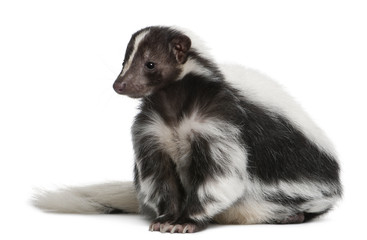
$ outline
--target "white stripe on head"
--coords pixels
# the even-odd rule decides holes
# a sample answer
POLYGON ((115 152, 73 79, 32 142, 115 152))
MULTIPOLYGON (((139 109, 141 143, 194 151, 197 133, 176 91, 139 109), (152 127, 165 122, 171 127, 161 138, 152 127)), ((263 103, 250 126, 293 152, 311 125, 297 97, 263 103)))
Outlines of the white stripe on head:
POLYGON ((144 31, 143 31, 138 35, 135 38, 133 50, 128 60, 125 65, 121 74, 120 73, 121 78, 127 71, 130 67, 131 65, 138 48, 140 43, 150 31, 149 29, 144 31))

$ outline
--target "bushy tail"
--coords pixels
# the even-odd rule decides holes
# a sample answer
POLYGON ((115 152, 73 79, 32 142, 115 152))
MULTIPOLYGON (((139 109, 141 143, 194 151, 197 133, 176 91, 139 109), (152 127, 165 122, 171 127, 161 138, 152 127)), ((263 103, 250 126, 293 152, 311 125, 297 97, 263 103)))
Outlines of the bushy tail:
POLYGON ((64 188, 54 191, 40 191, 33 197, 33 205, 47 212, 68 213, 98 214, 103 213, 113 213, 117 212, 138 213, 139 209, 136 191, 132 182, 110 182, 112 183, 99 184, 80 187, 72 187, 64 188))

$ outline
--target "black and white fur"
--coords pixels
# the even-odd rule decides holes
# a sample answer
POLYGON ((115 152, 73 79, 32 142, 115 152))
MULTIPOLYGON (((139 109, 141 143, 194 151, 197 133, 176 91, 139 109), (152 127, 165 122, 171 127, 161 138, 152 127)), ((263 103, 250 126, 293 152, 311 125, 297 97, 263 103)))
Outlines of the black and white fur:
POLYGON ((126 212, 140 212, 152 218, 150 230, 165 232, 194 232, 200 230, 212 221, 223 224, 290 223, 301 223, 327 212, 340 199, 342 192, 339 176, 339 166, 332 145, 322 132, 292 99, 277 84, 257 72, 237 66, 219 66, 210 59, 190 34, 175 28, 161 27, 149 27, 135 33, 128 44, 122 71, 113 85, 117 93, 141 99, 140 113, 136 116, 132 131, 135 154, 135 171, 134 188, 132 183, 114 183, 86 187, 63 189, 56 192, 44 192, 37 196, 36 205, 49 211, 99 213, 120 210, 126 212))

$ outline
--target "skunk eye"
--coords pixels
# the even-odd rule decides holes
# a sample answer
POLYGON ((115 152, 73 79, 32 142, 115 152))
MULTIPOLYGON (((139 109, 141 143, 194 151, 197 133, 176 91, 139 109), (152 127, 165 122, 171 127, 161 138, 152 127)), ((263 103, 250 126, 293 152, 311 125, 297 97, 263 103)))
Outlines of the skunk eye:
POLYGON ((155 63, 151 62, 147 62, 145 65, 147 68, 151 70, 155 68, 155 63))

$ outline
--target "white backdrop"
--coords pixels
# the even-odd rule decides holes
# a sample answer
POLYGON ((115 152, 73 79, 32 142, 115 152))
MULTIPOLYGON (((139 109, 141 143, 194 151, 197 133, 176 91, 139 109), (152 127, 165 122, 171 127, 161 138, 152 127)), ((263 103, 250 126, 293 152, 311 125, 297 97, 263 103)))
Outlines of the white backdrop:
POLYGON ((191 29, 206 41, 217 61, 239 63, 259 70, 275 79, 288 89, 332 139, 339 153, 345 189, 345 198, 334 211, 320 220, 302 225, 211 226, 208 230, 187 238, 216 237, 220 238, 231 237, 266 239, 315 239, 366 235, 363 229, 366 214, 365 203, 366 142, 367 126, 366 102, 367 58, 367 8, 364 1, 261 1, 190 1, 76 1, 0 1, 0 147, 1 239, 34 239, 125 239, 133 237, 155 239, 180 238, 184 236, 148 232, 149 223, 140 216, 126 215, 87 216, 44 214, 28 204, 34 187, 52 188, 57 186, 96 183, 112 180, 131 180, 133 162, 130 128, 139 101, 116 95, 112 88, 112 83, 120 70, 126 45, 132 33, 143 27, 151 25, 178 25, 191 29))

